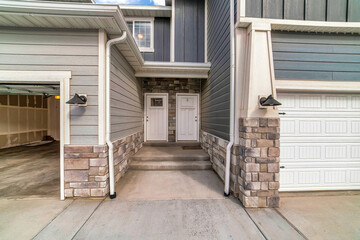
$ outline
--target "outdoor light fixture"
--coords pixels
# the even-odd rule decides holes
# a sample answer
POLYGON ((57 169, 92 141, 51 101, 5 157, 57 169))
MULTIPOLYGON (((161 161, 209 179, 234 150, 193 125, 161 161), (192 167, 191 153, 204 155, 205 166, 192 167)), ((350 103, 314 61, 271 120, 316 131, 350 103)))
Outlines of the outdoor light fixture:
POLYGON ((267 96, 269 97, 261 97, 259 101, 260 105, 264 107, 272 106, 276 106, 283 105, 275 99, 274 99, 272 95, 267 96))
POLYGON ((82 107, 88 106, 87 105, 87 95, 85 94, 79 94, 75 93, 74 97, 73 97, 68 101, 65 103, 72 105, 76 105, 82 107))

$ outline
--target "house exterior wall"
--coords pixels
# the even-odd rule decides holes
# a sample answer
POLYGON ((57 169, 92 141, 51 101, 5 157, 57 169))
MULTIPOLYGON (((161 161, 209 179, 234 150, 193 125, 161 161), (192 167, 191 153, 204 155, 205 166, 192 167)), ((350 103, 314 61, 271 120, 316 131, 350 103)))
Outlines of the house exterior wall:
POLYGON ((145 61, 160 61, 169 62, 170 60, 170 18, 160 18, 156 17, 154 20, 154 52, 143 52, 142 55, 145 61))
POLYGON ((129 64, 117 48, 113 46, 112 49, 111 64, 110 88, 111 100, 111 140, 116 141, 124 138, 128 136, 139 132, 143 132, 143 97, 141 85, 141 81, 135 77, 133 68, 129 64))
POLYGON ((204 22, 204 7, 205 5, 204 0, 176 0, 175 5, 175 62, 204 62, 204 22))
POLYGON ((265 18, 287 19, 298 20, 324 21, 345 22, 360 22, 360 2, 357 0, 246 0, 246 17, 265 18))
POLYGON ((66 30, 60 30, 4 29, 0 29, 0 70, 37 70, 41 71, 72 70, 71 89, 71 94, 78 93, 86 93, 88 96, 88 106, 85 108, 80 108, 75 106, 71 106, 70 137, 70 143, 74 145, 92 145, 98 143, 98 40, 98 31, 86 31, 78 30, 74 31, 66 30))
POLYGON ((208 7, 208 61, 212 63, 208 79, 202 82, 201 123, 202 130, 206 132, 226 140, 230 139, 229 138, 230 106, 230 21, 229 17, 230 9, 229 1, 221 2, 223 1, 208 0, 208 7))
POLYGON ((300 33, 290 32, 272 32, 272 38, 274 65, 276 79, 311 80, 356 81, 360 81, 360 70, 359 65, 360 61, 360 57, 353 53, 360 53, 360 35, 352 34, 353 35, 345 34, 300 33))
POLYGON ((200 93, 201 85, 201 79, 176 79, 172 78, 168 79, 154 78, 142 78, 143 84, 143 93, 169 93, 168 102, 168 142, 176 142, 176 93, 200 93))

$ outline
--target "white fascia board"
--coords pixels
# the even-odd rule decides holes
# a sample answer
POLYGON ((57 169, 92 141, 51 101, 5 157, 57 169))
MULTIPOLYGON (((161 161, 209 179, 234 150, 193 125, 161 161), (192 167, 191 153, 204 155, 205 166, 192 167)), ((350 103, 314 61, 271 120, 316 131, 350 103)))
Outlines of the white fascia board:
POLYGON ((143 16, 162 17, 171 17, 172 11, 172 7, 170 6, 161 6, 141 5, 119 5, 120 9, 123 11, 124 15, 130 16, 134 14, 135 12, 135 16, 140 16, 145 15, 143 16))
POLYGON ((8 70, 0 70, 0 82, 13 82, 24 83, 40 81, 44 82, 53 83, 58 83, 60 78, 61 79, 71 79, 71 75, 72 75, 71 71, 28 71, 8 70))
POLYGON ((275 85, 278 92, 321 92, 344 93, 360 93, 360 81, 337 81, 315 80, 276 80, 275 85))
POLYGON ((296 31, 309 32, 327 32, 340 33, 338 32, 345 33, 360 33, 360 22, 335 22, 315 21, 293 20, 280 19, 276 19, 254 18, 242 17, 236 24, 236 28, 241 28, 245 27, 246 28, 253 24, 270 24, 272 30, 296 31))
POLYGON ((208 75, 211 65, 210 63, 198 63, 176 62, 150 62, 146 61, 140 71, 137 71, 135 75, 137 77, 162 77, 185 78, 208 78, 208 75))

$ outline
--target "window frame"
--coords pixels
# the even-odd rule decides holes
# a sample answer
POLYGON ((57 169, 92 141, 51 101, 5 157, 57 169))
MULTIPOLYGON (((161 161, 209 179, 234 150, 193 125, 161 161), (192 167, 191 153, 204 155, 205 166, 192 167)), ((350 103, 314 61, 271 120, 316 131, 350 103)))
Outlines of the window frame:
POLYGON ((141 17, 133 17, 129 18, 125 18, 126 23, 128 22, 132 22, 132 27, 133 27, 132 31, 132 35, 135 41, 135 35, 134 37, 135 29, 135 22, 140 21, 146 22, 150 22, 150 34, 151 32, 150 41, 150 47, 142 47, 138 46, 140 52, 154 52, 154 18, 152 17, 145 17, 147 18, 141 17))

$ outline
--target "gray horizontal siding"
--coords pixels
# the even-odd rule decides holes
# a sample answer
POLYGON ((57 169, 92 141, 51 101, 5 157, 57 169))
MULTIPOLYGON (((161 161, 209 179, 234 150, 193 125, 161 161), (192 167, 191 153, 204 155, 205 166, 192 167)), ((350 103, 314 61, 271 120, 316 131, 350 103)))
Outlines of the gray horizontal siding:
POLYGON ((319 21, 354 22, 360 22, 360 0, 246 0, 246 17, 265 18, 286 19, 319 21))
POLYGON ((115 141, 135 133, 143 131, 143 102, 141 82, 135 77, 133 68, 128 63, 120 52, 114 47, 112 48, 111 67, 111 140, 115 141))
POLYGON ((176 0, 175 5, 175 62, 204 62, 204 7, 205 5, 204 0, 176 0))
POLYGON ((0 29, 0 69, 7 70, 34 70, 45 71, 68 70, 72 70, 71 90, 71 94, 78 93, 84 93, 88 94, 88 107, 84 108, 75 107, 71 107, 71 119, 70 124, 71 144, 85 145, 98 144, 98 88, 97 84, 98 80, 98 31, 76 31, 16 29, 0 29))
POLYGON ((360 35, 320 34, 273 32, 272 36, 275 74, 277 79, 319 80, 354 81, 360 81, 360 35))
POLYGON ((201 122, 202 130, 224 139, 229 140, 229 135, 230 95, 229 96, 230 86, 230 18, 230 6, 228 1, 222 2, 223 1, 208 0, 208 59, 212 64, 208 79, 202 81, 201 122))
POLYGON ((170 61, 170 18, 155 18, 154 21, 154 52, 143 52, 142 54, 145 61, 170 61))

